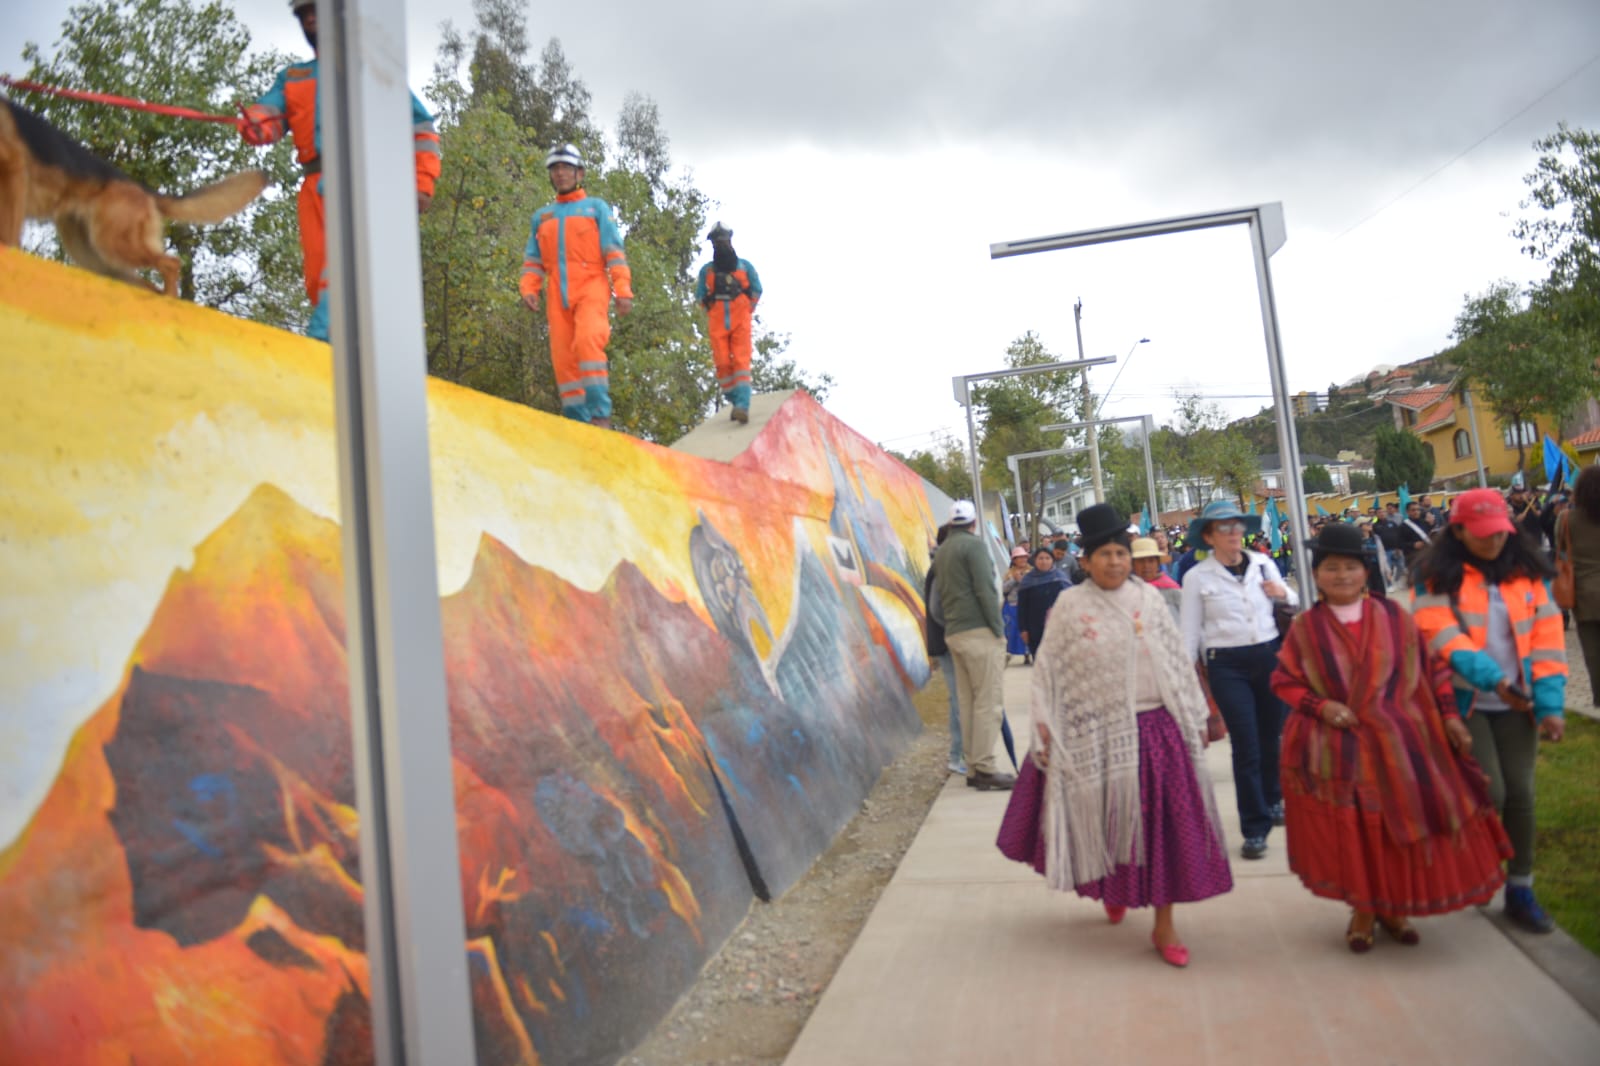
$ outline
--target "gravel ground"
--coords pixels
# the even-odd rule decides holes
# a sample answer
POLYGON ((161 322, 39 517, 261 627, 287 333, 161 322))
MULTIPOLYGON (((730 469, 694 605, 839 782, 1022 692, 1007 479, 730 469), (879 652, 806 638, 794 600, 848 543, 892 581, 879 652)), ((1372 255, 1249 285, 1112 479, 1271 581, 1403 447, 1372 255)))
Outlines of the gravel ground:
POLYGON ((948 747, 946 688, 939 673, 914 699, 925 729, 900 758, 886 768, 857 814, 799 883, 776 902, 753 904, 750 913, 703 970, 697 982, 640 1046, 621 1061, 629 1066, 777 1066, 782 1063, 892 875, 945 782, 948 747))

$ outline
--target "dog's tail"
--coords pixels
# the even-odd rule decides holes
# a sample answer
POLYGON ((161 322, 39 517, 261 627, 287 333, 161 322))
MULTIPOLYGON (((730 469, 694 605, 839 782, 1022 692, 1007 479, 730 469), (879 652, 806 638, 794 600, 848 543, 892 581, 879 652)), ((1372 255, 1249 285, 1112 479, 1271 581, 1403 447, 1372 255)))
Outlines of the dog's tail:
POLYGON ((230 175, 210 185, 180 197, 158 196, 161 213, 169 220, 191 223, 208 224, 220 223, 240 211, 259 195, 267 185, 268 177, 263 170, 247 170, 230 175))

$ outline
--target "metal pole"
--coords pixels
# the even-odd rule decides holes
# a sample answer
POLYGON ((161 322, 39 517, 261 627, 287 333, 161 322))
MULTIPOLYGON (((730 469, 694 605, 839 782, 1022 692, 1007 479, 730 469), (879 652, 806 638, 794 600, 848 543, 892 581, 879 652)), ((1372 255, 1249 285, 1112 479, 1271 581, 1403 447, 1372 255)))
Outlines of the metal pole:
POLYGON ((1471 389, 1464 386, 1462 391, 1467 409, 1469 424, 1469 432, 1475 459, 1479 488, 1487 488, 1486 470, 1483 462, 1478 427, 1471 389))
POLYGON ((1008 464, 1013 472, 1018 503, 1018 513, 1023 525, 1024 539, 1031 545, 1033 534, 1028 528, 1025 505, 1022 493, 1022 481, 1020 475, 1020 463, 1012 456, 1008 460, 1008 464))
POLYGON ((328 226, 327 245, 346 602, 346 643, 374 1060, 387 1066, 475 1062, 476 1056, 469 993, 431 494, 416 197, 410 182, 392 180, 414 169, 411 106, 407 83, 403 0, 318 0, 321 69, 318 82, 328 226))
POLYGON ((959 379, 965 409, 969 440, 969 455, 973 484, 973 499, 978 519, 978 530, 983 541, 987 546, 987 535, 984 528, 983 496, 977 447, 975 423, 970 394, 970 384, 966 378, 959 379))
POLYGON ((1159 523, 1159 501, 1156 494, 1156 482, 1154 472, 1151 438, 1154 430, 1153 416, 1145 415, 1143 420, 1145 465, 1148 495, 1152 527, 1159 523))
POLYGON ((1306 517, 1306 502, 1303 487, 1297 436, 1295 431, 1280 343, 1276 309, 1269 268, 1266 227, 1272 225, 1274 249, 1282 244, 1283 226, 1281 204, 1268 204, 1257 210, 1249 221, 1252 251, 1255 264, 1274 403, 1277 433, 1284 470, 1284 486, 1293 517, 1290 523, 1290 534, 1298 591, 1308 602, 1313 588, 1310 563, 1302 530, 1306 517), (1268 211, 1274 212, 1271 217, 1264 217, 1268 211))
MULTIPOLYGON (((1090 455, 1091 477, 1095 501, 1100 502, 1104 499, 1103 477, 1098 446, 1098 432, 1096 426, 1091 423, 1086 430, 1086 446, 1090 455)), ((1095 413, 1086 369, 1082 377, 1081 388, 1083 416, 1084 420, 1093 420, 1095 413)), ((1075 328, 1078 352, 1080 360, 1085 359, 1081 328, 1082 303, 1080 298, 1074 305, 1075 328)))

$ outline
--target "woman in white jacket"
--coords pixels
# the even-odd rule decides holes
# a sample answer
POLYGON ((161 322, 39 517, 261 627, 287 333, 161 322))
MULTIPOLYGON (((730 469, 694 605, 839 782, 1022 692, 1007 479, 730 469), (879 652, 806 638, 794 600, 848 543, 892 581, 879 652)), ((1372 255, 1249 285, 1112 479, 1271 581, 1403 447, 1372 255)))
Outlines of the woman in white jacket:
POLYGON ((1264 857, 1271 827, 1283 824, 1283 807, 1279 776, 1279 744, 1286 709, 1269 685, 1281 643, 1274 615, 1274 601, 1297 605, 1298 597, 1281 579, 1275 563, 1267 556, 1243 550, 1246 536, 1259 530, 1260 516, 1248 515, 1229 501, 1212 501, 1191 524, 1189 543, 1204 546, 1211 554, 1186 572, 1183 581, 1181 628, 1188 654, 1203 665, 1210 689, 1228 727, 1238 810, 1244 841, 1240 853, 1246 860, 1264 857))

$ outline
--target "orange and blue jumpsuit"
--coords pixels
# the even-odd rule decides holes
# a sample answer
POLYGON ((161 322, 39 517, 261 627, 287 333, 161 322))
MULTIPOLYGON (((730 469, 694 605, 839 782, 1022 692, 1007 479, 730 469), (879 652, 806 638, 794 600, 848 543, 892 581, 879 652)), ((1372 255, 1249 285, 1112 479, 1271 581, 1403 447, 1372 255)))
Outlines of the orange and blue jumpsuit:
MULTIPOLYGON (((306 334, 325 341, 328 337, 328 322, 324 203, 321 176, 320 115, 317 90, 317 59, 281 69, 269 91, 245 108, 244 140, 257 146, 276 143, 287 129, 296 148, 296 160, 305 174, 297 195, 297 210, 307 295, 314 308, 306 334)), ((413 93, 411 100, 415 159, 415 179, 417 191, 431 196, 441 167, 440 141, 431 116, 413 93)))
POLYGON ((763 292, 758 274, 750 262, 740 257, 737 269, 729 275, 733 285, 724 284, 719 293, 717 275, 711 262, 702 267, 697 278, 695 299, 707 307, 710 339, 719 388, 734 408, 748 409, 751 396, 752 323, 753 311, 763 292))
POLYGON ((601 198, 589 197, 581 187, 538 209, 533 215, 520 282, 521 295, 536 299, 549 283, 546 303, 552 362, 564 415, 583 422, 610 418, 611 410, 606 348, 610 335, 609 309, 613 291, 618 299, 632 299, 631 272, 610 206, 601 198))

